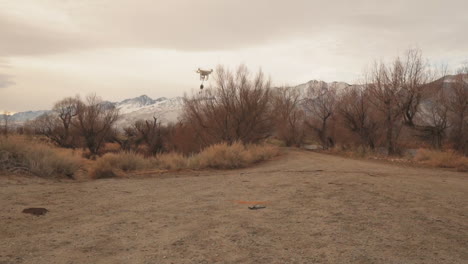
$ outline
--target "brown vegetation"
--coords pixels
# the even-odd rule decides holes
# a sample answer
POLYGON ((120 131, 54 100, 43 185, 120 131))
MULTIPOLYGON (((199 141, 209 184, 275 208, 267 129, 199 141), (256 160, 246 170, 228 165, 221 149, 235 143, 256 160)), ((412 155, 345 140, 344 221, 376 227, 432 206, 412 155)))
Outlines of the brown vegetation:
POLYGON ((76 125, 77 129, 84 140, 86 145, 92 156, 97 155, 100 149, 113 132, 113 125, 119 118, 118 110, 112 105, 104 104, 102 100, 94 94, 87 97, 85 102, 79 102, 77 106, 76 125))
POLYGON ((238 141, 232 144, 222 143, 213 145, 194 155, 188 156, 173 152, 161 154, 154 157, 144 157, 143 155, 133 152, 108 153, 96 161, 91 171, 92 178, 101 178, 114 177, 122 174, 126 172, 150 169, 171 170, 192 169, 205 169, 209 168, 218 169, 232 169, 245 167, 252 164, 269 159, 279 154, 279 148, 268 145, 244 145, 238 141))
POLYGON ((468 65, 466 65, 460 69, 458 73, 455 77, 455 81, 453 85, 453 94, 448 98, 447 102, 449 107, 450 113, 450 120, 453 126, 451 138, 452 143, 455 149, 466 156, 468 156, 468 65))
POLYGON ((321 143, 323 149, 327 149, 334 146, 335 143, 329 132, 329 121, 335 113, 337 100, 337 91, 335 85, 328 86, 324 83, 317 85, 310 85, 307 92, 307 96, 304 105, 310 114, 306 123, 317 135, 321 143))
POLYGON ((201 173, 169 173, 162 176, 120 180, 116 179, 81 183, 43 181, 39 179, 27 181, 0 176, 0 220, 0 263, 161 263, 254 263, 258 264, 281 263, 411 263, 442 264, 465 263, 467 258, 468 226, 466 215, 468 184, 466 175, 457 172, 393 166, 374 162, 354 160, 291 149, 286 151, 284 158, 239 171, 205 171, 201 173), (27 207, 46 207, 49 211, 43 219, 20 213, 27 207), (254 211, 248 209, 252 202, 264 205, 265 209, 254 211))
POLYGON ((372 113, 372 107, 370 101, 370 94, 368 90, 364 90, 354 87, 345 92, 340 99, 338 110, 342 118, 344 127, 359 137, 360 143, 363 146, 367 146, 371 149, 374 150, 376 143, 379 125, 376 115, 372 113))
POLYGON ((183 115, 177 124, 162 125, 157 118, 137 121, 129 127, 121 128, 113 127, 120 115, 113 105, 105 102, 95 95, 91 95, 82 100, 78 97, 64 99, 56 103, 51 113, 40 117, 21 129, 22 133, 30 133, 43 135, 60 147, 87 149, 87 157, 105 156, 96 163, 94 171, 103 170, 102 175, 107 171, 129 171, 144 168, 175 169, 198 168, 237 168, 263 159, 264 146, 254 146, 266 141, 279 140, 285 146, 300 146, 305 142, 327 149, 337 146, 341 150, 362 153, 377 152, 381 154, 396 155, 405 152, 404 148, 419 148, 429 146, 437 150, 451 148, 464 155, 468 155, 468 87, 466 82, 468 67, 463 68, 456 76, 448 76, 450 83, 440 79, 436 81, 419 50, 409 50, 403 58, 398 57, 389 63, 375 63, 371 70, 365 73, 367 77, 364 84, 339 88, 336 83, 312 82, 303 94, 295 87, 270 88, 270 82, 261 71, 253 76, 245 66, 240 66, 234 72, 220 65, 215 73, 213 85, 200 92, 184 98, 183 115), (115 145, 112 151, 102 147, 111 143, 115 145), (258 155, 253 154, 255 148, 261 149, 258 155))
POLYGON ((414 160, 421 163, 432 167, 449 168, 454 168, 459 171, 468 172, 468 157, 463 156, 458 153, 451 151, 440 151, 425 149, 419 149, 417 153, 414 158, 414 160))
POLYGON ((273 119, 276 133, 276 137, 284 142, 285 146, 299 146, 302 144, 305 137, 304 124, 305 113, 301 106, 301 95, 299 91, 291 87, 282 87, 275 90, 272 97, 273 103, 273 119))
POLYGON ((1 128, 1 134, 2 134, 6 137, 8 137, 9 131, 9 124, 11 116, 10 117, 10 112, 6 111, 5 111, 2 116, 3 126, 1 128))
POLYGON ((404 59, 397 57, 391 64, 387 65, 383 63, 375 63, 371 71, 368 75, 368 79, 366 84, 367 88, 371 94, 371 101, 374 105, 383 115, 384 120, 383 124, 386 131, 385 140, 387 147, 388 154, 392 155, 397 153, 397 141, 403 124, 413 126, 414 118, 419 108, 422 86, 428 81, 428 73, 424 65, 420 51, 416 50, 409 50, 404 59))
POLYGON ((52 146, 23 138, 23 137, 12 136, 8 138, 0 138, 0 172, 19 173, 23 173, 30 174, 42 177, 59 177, 63 176, 72 177, 81 166, 81 162, 79 157, 70 153, 67 151, 62 151, 52 146))
POLYGON ((160 153, 164 151, 164 140, 167 139, 167 128, 162 126, 154 116, 152 121, 146 120, 138 120, 132 125, 128 127, 124 128, 124 135, 123 139, 117 140, 121 146, 123 150, 132 150, 137 151, 141 145, 146 145, 146 154, 150 155, 154 155, 160 153))
POLYGON ((257 143, 271 135, 273 124, 271 118, 271 107, 270 100, 271 96, 270 81, 266 79, 260 70, 253 78, 245 66, 240 66, 235 73, 221 66, 216 69, 214 86, 190 97, 184 97, 184 104, 183 121, 192 126, 198 138, 205 147, 215 143, 224 142, 232 143, 239 141, 246 143, 257 143))

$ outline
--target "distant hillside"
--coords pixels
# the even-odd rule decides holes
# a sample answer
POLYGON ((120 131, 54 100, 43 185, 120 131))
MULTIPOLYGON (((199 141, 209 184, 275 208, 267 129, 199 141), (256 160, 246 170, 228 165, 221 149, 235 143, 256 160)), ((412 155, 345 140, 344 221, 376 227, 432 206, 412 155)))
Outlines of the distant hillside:
MULTIPOLYGON (((180 114, 182 107, 182 98, 179 97, 175 98, 168 98, 164 97, 153 99, 145 95, 143 95, 138 97, 126 99, 120 102, 111 102, 105 101, 106 104, 112 104, 120 110, 121 118, 117 124, 122 126, 130 124, 139 119, 150 119, 154 116, 156 117, 163 123, 175 122, 180 114)), ((20 125, 27 121, 34 119, 45 113, 51 112, 49 110, 41 110, 37 111, 32 111, 20 112, 13 114, 10 118, 11 125, 20 125)), ((0 117, 3 118, 3 113, 0 117)))
MULTIPOLYGON (((128 125, 139 119, 151 119, 156 116, 162 123, 166 124, 170 122, 176 122, 181 114, 183 101, 181 97, 170 98, 162 97, 153 99, 146 95, 142 95, 138 97, 125 99, 119 102, 104 102, 107 104, 112 104, 120 110, 121 118, 116 125, 121 126, 128 125)), ((422 103, 423 107, 437 91, 441 87, 450 91, 451 85, 454 81, 457 75, 448 75, 433 82, 426 85, 423 90, 423 99, 422 103), (443 82, 443 86, 439 85, 443 82)), ((322 87, 336 87, 339 92, 352 87, 357 87, 361 85, 354 85, 343 82, 326 82, 318 80, 313 80, 293 87, 298 89, 303 96, 307 96, 307 90, 309 86, 322 87)), ((45 113, 51 110, 41 110, 39 111, 29 111, 16 113, 9 118, 13 124, 21 124, 29 120, 32 120, 45 113)), ((468 84, 468 76, 465 76, 465 80, 468 84)))
MULTIPOLYGON (((9 119, 10 121, 11 122, 15 124, 21 124, 27 121, 32 120, 45 113, 49 112, 49 110, 39 110, 37 111, 33 111, 19 112, 12 115, 11 115, 9 119)), ((2 119, 4 118, 4 114, 0 114, 0 119, 2 119)))
POLYGON ((138 97, 127 99, 115 104, 120 111, 121 115, 121 119, 117 123, 118 126, 124 126, 130 124, 139 119, 151 119, 155 117, 164 124, 171 122, 176 122, 181 113, 182 107, 182 97, 171 98, 161 97, 154 100, 145 95, 143 95, 138 97))

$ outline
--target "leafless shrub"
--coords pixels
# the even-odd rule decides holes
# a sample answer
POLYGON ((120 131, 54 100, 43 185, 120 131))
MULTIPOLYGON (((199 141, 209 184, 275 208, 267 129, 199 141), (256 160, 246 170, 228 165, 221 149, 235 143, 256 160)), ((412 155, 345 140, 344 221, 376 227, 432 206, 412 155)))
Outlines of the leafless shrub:
POLYGON ((303 126, 304 122, 304 112, 301 103, 301 96, 300 92, 292 87, 282 87, 275 90, 272 97, 273 103, 273 116, 276 134, 277 137, 284 142, 286 146, 300 146, 305 138, 303 126))
POLYGON ((422 87, 426 84, 429 79, 429 73, 423 62, 420 50, 409 50, 404 58, 397 57, 391 64, 387 65, 383 63, 375 63, 370 73, 368 74, 367 87, 372 95, 371 100, 376 108, 381 111, 384 116, 384 128, 386 131, 386 142, 388 154, 392 155, 397 152, 397 142, 399 134, 403 124, 414 126, 413 120, 419 109, 422 87))
POLYGON ((119 117, 118 109, 116 109, 113 105, 105 104, 100 98, 95 95, 91 95, 87 97, 85 102, 79 102, 77 106, 77 113, 75 122, 72 123, 78 130, 81 136, 84 138, 85 144, 92 156, 97 155, 104 142, 110 137, 113 131, 112 127, 119 117))
POLYGON ((49 113, 45 113, 38 117, 32 121, 27 123, 26 126, 32 129, 35 134, 43 135, 53 142, 62 147, 63 141, 63 130, 61 129, 60 120, 56 115, 49 113))
POLYGON ((75 148, 79 143, 79 133, 73 125, 75 118, 78 114, 78 107, 81 102, 79 97, 71 98, 73 97, 68 97, 55 103, 53 110, 40 116, 34 120, 29 122, 24 126, 27 130, 32 129, 34 133, 42 135, 48 138, 59 146, 67 148, 75 148))
POLYGON ((7 111, 5 111, 2 116, 3 121, 2 134, 6 137, 8 137, 9 129, 9 124, 11 117, 11 113, 7 111))
POLYGON ((215 83, 213 87, 205 90, 200 94, 184 98, 184 110, 183 117, 185 122, 193 127, 194 131, 203 143, 204 146, 219 142, 227 142, 231 144, 236 141, 240 141, 246 143, 256 143, 266 138, 271 134, 272 126, 271 118, 270 89, 270 81, 266 79, 261 71, 253 78, 245 66, 240 66, 235 73, 232 72, 220 65, 215 72, 215 83))
POLYGON ((306 124, 315 131, 322 144, 323 149, 327 149, 334 146, 334 141, 329 132, 329 124, 332 117, 335 112, 337 99, 336 90, 337 86, 333 85, 328 86, 327 84, 322 82, 317 84, 311 84, 308 88, 306 101, 305 99, 304 105, 307 111, 307 119, 306 124))
POLYGON ((179 122, 175 124, 170 124, 166 127, 168 136, 165 142, 165 149, 169 152, 174 152, 181 153, 185 155, 190 155, 199 152, 203 147, 203 142, 197 134, 195 128, 191 125, 183 122, 179 122))
POLYGON ((419 122, 413 123, 413 127, 419 132, 419 137, 425 140, 431 142, 434 149, 440 150, 449 124, 448 116, 450 107, 448 103, 449 103, 445 94, 444 89, 440 89, 435 95, 433 95, 419 111, 419 122))
POLYGON ((358 136, 362 146, 368 146, 372 151, 375 147, 378 129, 378 122, 375 116, 372 112, 372 106, 369 100, 370 95, 368 91, 361 87, 354 87, 346 91, 341 95, 338 110, 343 120, 343 125, 350 131, 358 136))
POLYGON ((397 58, 394 63, 395 69, 393 72, 394 76, 392 78, 394 83, 400 86, 400 90, 398 93, 399 98, 397 102, 400 106, 405 124, 409 126, 414 126, 413 120, 418 112, 422 97, 423 88, 428 82, 433 80, 434 76, 433 77, 423 58, 421 50, 417 49, 409 49, 404 55, 403 59, 397 58))
POLYGON ((60 124, 55 130, 56 136, 59 140, 58 144, 63 147, 75 147, 75 142, 74 138, 76 135, 72 133, 72 124, 73 120, 78 114, 78 107, 81 101, 78 96, 74 98, 68 97, 59 101, 55 104, 53 108, 53 112, 60 122, 60 124))
POLYGON ((153 117, 153 121, 145 120, 138 120, 131 126, 124 128, 125 139, 119 141, 119 142, 123 148, 128 150, 130 149, 137 150, 140 145, 144 144, 147 149, 147 154, 152 155, 163 152, 164 150, 164 137, 167 133, 167 129, 158 122, 157 118, 153 117))
POLYGON ((448 104, 450 112, 450 120, 452 124, 453 128, 451 138, 451 140, 455 149, 466 156, 468 156, 468 65, 466 65, 460 69, 455 77, 455 82, 451 83, 453 92, 448 97, 448 104))

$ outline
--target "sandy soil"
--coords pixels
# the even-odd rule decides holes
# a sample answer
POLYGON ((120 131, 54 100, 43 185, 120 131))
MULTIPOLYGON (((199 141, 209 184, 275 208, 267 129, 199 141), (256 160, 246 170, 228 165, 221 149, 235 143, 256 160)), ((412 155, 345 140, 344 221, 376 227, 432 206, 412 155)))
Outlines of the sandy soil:
POLYGON ((289 151, 284 156, 249 169, 230 171, 215 171, 156 175, 134 179, 110 179, 84 182, 72 181, 59 182, 34 178, 0 176, 0 263, 468 263, 468 174, 441 170, 402 167, 366 161, 360 161, 303 151, 289 151), (34 216, 21 213, 26 207, 46 207, 49 211, 45 216, 34 216), (235 201, 267 201, 265 210, 249 210, 247 205, 235 201))

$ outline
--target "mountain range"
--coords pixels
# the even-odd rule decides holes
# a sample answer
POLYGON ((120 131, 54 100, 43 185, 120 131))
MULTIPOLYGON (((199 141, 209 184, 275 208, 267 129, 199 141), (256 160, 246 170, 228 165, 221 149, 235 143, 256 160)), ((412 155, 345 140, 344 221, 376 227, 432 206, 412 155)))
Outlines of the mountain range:
MULTIPOLYGON (((121 115, 121 117, 117 123, 117 125, 126 125, 132 123, 136 120, 141 119, 151 119, 155 117, 164 124, 177 121, 177 119, 182 109, 182 97, 169 98, 163 97, 153 99, 146 95, 142 95, 138 97, 131 98, 118 102, 111 102, 105 101, 104 103, 113 105, 118 108, 121 115)), ((34 119, 42 115, 51 111, 52 110, 40 110, 36 111, 28 111, 16 113, 10 116, 9 121, 13 124, 20 125, 26 122, 34 119)), ((3 120, 3 115, 0 116, 3 120)))
MULTIPOLYGON (((113 105, 120 110, 121 117, 116 126, 123 126, 128 125, 139 119, 147 120, 155 117, 164 124, 171 122, 176 122, 181 114, 183 102, 183 98, 179 97, 171 98, 161 97, 153 99, 146 95, 142 95, 138 97, 126 99, 119 102, 104 102, 113 105)), ((326 82, 315 80, 311 80, 311 81, 295 86, 303 95, 306 95, 306 91, 309 86, 315 86, 328 87, 335 86, 338 90, 343 90, 353 86, 356 86, 343 82, 326 82)), ((27 121, 32 120, 45 113, 50 112, 50 110, 40 110, 38 111, 28 111, 15 113, 10 118, 11 123, 19 125, 27 121)), ((447 76, 436 81, 436 82, 441 81, 447 85, 454 81, 454 76, 447 76)))

